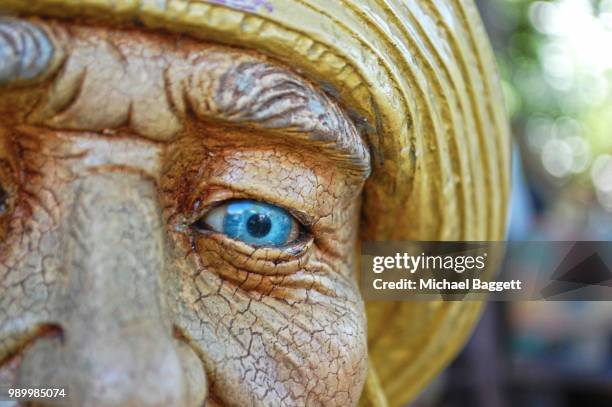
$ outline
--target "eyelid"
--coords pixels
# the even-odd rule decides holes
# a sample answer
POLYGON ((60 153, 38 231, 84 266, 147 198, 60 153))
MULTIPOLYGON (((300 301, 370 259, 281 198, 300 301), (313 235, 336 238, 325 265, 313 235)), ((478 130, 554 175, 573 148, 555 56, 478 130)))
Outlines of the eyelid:
POLYGON ((206 233, 201 235, 201 239, 196 240, 196 247, 204 247, 209 251, 214 251, 221 259, 237 268, 247 268, 248 272, 268 276, 288 275, 297 272, 312 254, 314 239, 310 236, 291 245, 283 247, 273 247, 267 246, 255 247, 241 241, 232 239, 220 233, 206 233), (244 266, 249 262, 250 266, 244 266))
POLYGON ((311 215, 292 207, 288 207, 283 203, 266 197, 256 196, 247 192, 239 191, 235 191, 227 189, 199 192, 190 206, 192 212, 188 216, 189 223, 193 224, 214 209, 222 206, 236 200, 252 200, 265 203, 276 206, 285 210, 291 214, 298 222, 303 227, 306 232, 310 232, 312 227, 315 223, 315 218, 311 215))

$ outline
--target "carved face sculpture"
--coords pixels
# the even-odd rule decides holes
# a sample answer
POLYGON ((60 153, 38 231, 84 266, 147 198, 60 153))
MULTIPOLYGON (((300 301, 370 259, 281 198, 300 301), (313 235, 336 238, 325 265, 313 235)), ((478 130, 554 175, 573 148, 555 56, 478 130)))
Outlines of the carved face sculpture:
POLYGON ((0 383, 21 387, 67 387, 69 395, 60 406, 357 406, 401 405, 426 384, 460 347, 476 318, 478 303, 364 304, 357 287, 358 239, 486 240, 503 237, 508 155, 505 122, 494 70, 474 24, 474 11, 461 0, 442 3, 358 0, 324 10, 316 0, 226 1, 36 0, 30 6, 21 0, 0 0, 0 8, 14 16, 0 19, 0 383))
MULTIPOLYGON (((170 36, 72 24, 48 22, 45 29, 63 42, 52 46, 66 50, 62 66, 47 83, 7 93, 3 98, 2 166, 4 241, 0 264, 2 280, 1 356, 18 355, 4 365, 1 376, 14 375, 22 388, 52 383, 69 385, 74 405, 201 406, 207 396, 211 405, 353 405, 359 400, 367 361, 364 312, 353 275, 360 192, 369 170, 369 156, 364 143, 346 114, 324 93, 286 68, 253 54, 170 36)), ((14 38, 42 28, 28 23, 5 21, 5 31, 14 38)))

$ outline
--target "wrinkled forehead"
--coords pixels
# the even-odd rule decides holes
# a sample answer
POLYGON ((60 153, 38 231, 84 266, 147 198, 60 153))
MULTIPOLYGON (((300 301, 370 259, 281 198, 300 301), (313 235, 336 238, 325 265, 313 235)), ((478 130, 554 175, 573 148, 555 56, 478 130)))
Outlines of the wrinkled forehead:
POLYGON ((5 57, 0 72, 0 82, 7 84, 16 83, 22 87, 39 86, 36 82, 49 84, 43 99, 27 118, 29 124, 61 129, 95 131, 129 126, 132 131, 140 136, 158 141, 171 141, 182 131, 186 120, 204 120, 263 130, 271 137, 319 146, 335 159, 359 170, 367 177, 370 171, 370 162, 368 149, 360 133, 341 107, 321 89, 288 68, 252 52, 200 42, 169 34, 161 34, 132 29, 118 29, 101 26, 87 26, 64 22, 2 18, 0 22, 0 50, 5 57))

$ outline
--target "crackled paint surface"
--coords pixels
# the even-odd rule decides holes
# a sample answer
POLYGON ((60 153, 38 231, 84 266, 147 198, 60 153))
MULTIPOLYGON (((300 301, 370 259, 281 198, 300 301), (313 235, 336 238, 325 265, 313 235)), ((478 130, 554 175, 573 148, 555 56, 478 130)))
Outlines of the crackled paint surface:
MULTIPOLYGON (((366 330, 363 304, 355 284, 354 261, 362 187, 370 171, 368 149, 343 110, 315 86, 284 67, 257 55, 174 36, 50 21, 35 23, 53 39, 59 63, 49 62, 47 78, 28 85, 3 89, 0 105, 0 183, 5 193, 1 220, 0 285, 0 377, 20 387, 69 386, 71 406, 231 406, 357 405, 361 394, 367 363, 366 330), (263 201, 289 210, 301 224, 302 236, 287 247, 254 247, 217 232, 196 230, 192 225, 218 204, 243 199, 263 201)), ((11 23, 14 30, 27 25, 11 23)))

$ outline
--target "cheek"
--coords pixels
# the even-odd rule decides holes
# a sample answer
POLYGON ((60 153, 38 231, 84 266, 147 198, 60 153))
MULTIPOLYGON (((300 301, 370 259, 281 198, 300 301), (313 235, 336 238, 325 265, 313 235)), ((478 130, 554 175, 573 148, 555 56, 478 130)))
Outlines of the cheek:
MULTIPOLYGON (((8 321, 15 320, 25 321, 15 325, 33 325, 45 319, 50 311, 49 303, 53 300, 61 284, 58 277, 58 255, 61 251, 62 232, 59 228, 59 222, 67 210, 63 202, 68 202, 72 196, 70 191, 57 175, 63 170, 51 160, 44 162, 34 160, 24 164, 24 171, 28 171, 17 194, 13 188, 13 204, 5 219, 6 233, 0 243, 0 310, 9 310, 0 315, 0 339, 5 332, 3 328, 11 325, 8 321)), ((26 150, 23 154, 27 156, 30 153, 26 150)))
POLYGON ((259 406, 276 405, 307 405, 348 406, 356 405, 360 397, 367 367, 367 350, 365 320, 363 304, 352 279, 337 271, 342 266, 316 265, 317 261, 311 259, 305 268, 274 282, 277 289, 271 296, 256 290, 248 290, 220 276, 227 274, 209 266, 195 272, 194 266, 182 265, 191 268, 188 278, 177 280, 180 305, 177 311, 181 326, 202 354, 212 386, 211 393, 222 403, 259 406))
POLYGON ((173 300, 178 324, 202 355, 211 387, 210 391, 221 403, 235 405, 302 405, 349 406, 356 405, 361 394, 367 366, 366 326, 363 303, 351 273, 347 272, 350 263, 338 259, 350 259, 354 251, 354 245, 343 246, 343 256, 335 256, 333 261, 315 246, 311 255, 301 268, 281 277, 262 276, 245 267, 239 268, 221 259, 232 253, 219 254, 220 248, 202 253, 191 253, 186 260, 176 261, 170 274, 173 300))

